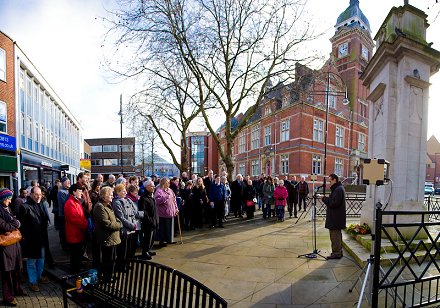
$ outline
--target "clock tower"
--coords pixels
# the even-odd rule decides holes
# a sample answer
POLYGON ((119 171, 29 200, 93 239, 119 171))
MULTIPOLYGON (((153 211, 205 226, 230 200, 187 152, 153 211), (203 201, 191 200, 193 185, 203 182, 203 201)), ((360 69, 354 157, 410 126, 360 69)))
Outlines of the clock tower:
POLYGON ((349 145, 350 153, 350 170, 359 173, 360 158, 366 158, 367 149, 360 146, 361 140, 367 144, 366 135, 368 135, 368 108, 366 100, 368 95, 367 89, 362 83, 360 76, 372 55, 374 43, 371 37, 371 31, 369 21, 360 9, 359 0, 350 0, 348 8, 339 15, 335 27, 335 34, 330 40, 332 44, 332 52, 331 57, 334 64, 342 78, 346 83, 348 91, 348 97, 350 101, 351 115, 351 121, 349 145))

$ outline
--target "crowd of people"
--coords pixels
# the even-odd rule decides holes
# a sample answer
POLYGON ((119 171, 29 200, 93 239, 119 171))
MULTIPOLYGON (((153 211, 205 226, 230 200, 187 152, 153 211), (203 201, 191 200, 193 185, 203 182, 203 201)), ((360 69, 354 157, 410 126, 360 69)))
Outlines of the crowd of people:
MULTIPOLYGON (((262 175, 253 180, 248 176, 237 175, 232 183, 228 183, 226 171, 216 175, 210 170, 204 178, 193 174, 190 180, 185 172, 178 177, 160 179, 154 176, 147 178, 117 176, 110 175, 107 180, 100 174, 90 182, 90 174, 86 172, 79 173, 74 184, 65 176, 55 182, 53 187, 39 186, 38 181, 32 181, 30 187, 21 189, 18 197, 12 200, 13 192, 8 189, 0 189, 0 233, 20 229, 23 238, 19 243, 6 247, 1 247, 2 255, 0 266, 2 273, 3 297, 6 304, 13 306, 17 304, 15 297, 24 294, 20 284, 20 275, 23 259, 31 292, 39 292, 39 283, 47 283, 48 279, 43 276, 44 265, 53 266, 54 262, 49 248, 48 231, 50 222, 49 208, 53 212, 54 226, 58 232, 61 247, 70 253, 70 273, 77 273, 82 270, 84 258, 89 261, 92 254, 93 267, 98 268, 101 278, 111 282, 115 267, 123 268, 125 259, 135 257, 137 248, 142 252, 136 257, 150 260, 156 253, 153 249, 155 240, 160 248, 176 242, 174 238, 178 232, 210 227, 224 228, 224 222, 230 217, 253 219, 255 210, 261 210, 263 219, 274 217, 280 222, 284 221, 286 210, 290 217, 296 217, 301 209, 307 210, 306 198, 309 193, 309 187, 303 176, 298 182, 296 176, 280 178, 262 175)), ((340 238, 340 233, 331 234, 337 243, 340 238)), ((340 247, 335 245, 336 257, 341 255, 340 247)))

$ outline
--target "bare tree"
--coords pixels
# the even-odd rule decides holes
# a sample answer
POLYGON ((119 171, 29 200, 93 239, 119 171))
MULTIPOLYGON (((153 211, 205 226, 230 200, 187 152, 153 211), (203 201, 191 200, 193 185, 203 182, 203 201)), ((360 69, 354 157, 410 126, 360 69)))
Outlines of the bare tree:
POLYGON ((258 0, 119 0, 121 10, 116 13, 111 32, 118 35, 118 46, 131 46, 137 53, 138 60, 136 65, 125 66, 124 76, 135 76, 146 72, 153 73, 157 78, 157 71, 163 71, 163 64, 183 65, 178 71, 184 70, 190 77, 192 88, 197 95, 193 101, 198 106, 208 128, 218 146, 220 156, 226 165, 229 176, 233 175, 234 165, 232 158, 232 151, 236 137, 244 127, 263 101, 267 85, 270 79, 281 82, 293 78, 295 63, 308 61, 314 57, 313 53, 301 53, 306 55, 301 57, 299 52, 303 43, 316 38, 310 29, 308 21, 302 17, 306 0, 280 0, 276 1, 258 0), (225 124, 225 148, 220 146, 221 141, 214 127, 210 112, 206 107, 213 102, 217 105, 215 113, 217 118, 221 115, 225 124), (231 127, 231 122, 243 108, 252 105, 236 127, 231 127))
POLYGON ((189 163, 187 138, 186 137, 190 126, 200 114, 202 105, 208 106, 206 102, 209 96, 199 91, 197 86, 194 86, 194 79, 191 74, 184 65, 177 65, 178 61, 161 61, 159 65, 148 75, 153 76, 146 84, 147 88, 133 95, 128 106, 128 110, 131 115, 142 118, 149 122, 173 160, 173 162, 181 172, 188 171, 189 163), (180 162, 177 154, 181 155, 180 162))
POLYGON ((127 113, 125 116, 128 121, 130 129, 132 135, 136 136, 136 141, 139 146, 136 148, 140 149, 137 155, 137 160, 141 162, 142 176, 147 170, 146 165, 151 167, 151 173, 154 173, 154 153, 160 149, 159 137, 154 130, 153 126, 149 120, 139 115, 127 113))

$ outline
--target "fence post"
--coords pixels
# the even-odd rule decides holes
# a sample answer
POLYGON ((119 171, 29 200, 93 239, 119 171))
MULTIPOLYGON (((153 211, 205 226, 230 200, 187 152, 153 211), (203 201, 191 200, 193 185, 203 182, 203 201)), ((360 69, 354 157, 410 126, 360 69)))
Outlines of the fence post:
POLYGON ((431 195, 428 195, 428 213, 431 209, 431 195))
POLYGON ((374 251, 373 274, 373 285, 371 306, 374 308, 378 307, 379 282, 380 263, 381 241, 381 234, 382 216, 382 212, 381 208, 382 204, 378 202, 376 206, 375 212, 374 227, 375 232, 373 236, 374 244, 374 251))

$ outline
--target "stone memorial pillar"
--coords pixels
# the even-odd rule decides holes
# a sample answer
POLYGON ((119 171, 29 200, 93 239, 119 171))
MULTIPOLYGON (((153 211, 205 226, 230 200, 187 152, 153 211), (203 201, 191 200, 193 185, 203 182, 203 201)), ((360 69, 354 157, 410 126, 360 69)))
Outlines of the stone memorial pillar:
POLYGON ((378 200, 383 204, 389 202, 387 210, 423 210, 423 206, 427 148, 427 133, 429 86, 429 78, 440 69, 440 53, 431 46, 426 40, 427 16, 424 12, 409 4, 392 8, 375 37, 377 50, 367 66, 361 77, 365 86, 369 87, 369 113, 368 158, 381 158, 390 162, 390 177, 393 182, 386 185, 377 187, 375 200, 372 186, 367 187, 367 200, 362 207, 361 223, 365 222, 372 227, 374 205, 378 200))

